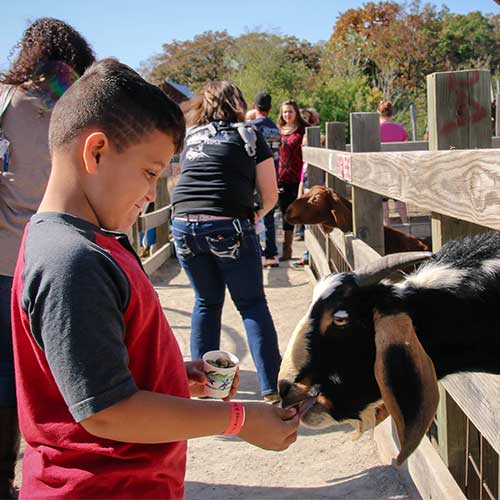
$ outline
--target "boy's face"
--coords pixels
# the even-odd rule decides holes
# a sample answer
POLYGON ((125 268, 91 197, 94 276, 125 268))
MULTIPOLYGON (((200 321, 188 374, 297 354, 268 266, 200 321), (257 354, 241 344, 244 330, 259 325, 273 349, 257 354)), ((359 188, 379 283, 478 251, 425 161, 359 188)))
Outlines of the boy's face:
POLYGON ((91 176, 86 194, 100 226, 105 229, 112 230, 124 230, 133 225, 146 203, 155 201, 157 183, 160 175, 173 156, 175 149, 172 138, 163 132, 156 130, 142 137, 139 142, 128 147, 120 153, 112 147, 104 148, 99 156, 99 161, 96 174, 91 176))

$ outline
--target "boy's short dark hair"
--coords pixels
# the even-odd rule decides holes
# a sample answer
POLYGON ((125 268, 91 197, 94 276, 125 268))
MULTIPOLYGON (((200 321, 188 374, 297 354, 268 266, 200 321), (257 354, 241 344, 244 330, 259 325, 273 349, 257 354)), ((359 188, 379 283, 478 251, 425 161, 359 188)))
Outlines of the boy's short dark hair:
POLYGON ((67 145, 84 130, 95 128, 103 131, 117 151, 121 152, 131 145, 138 142, 145 135, 156 130, 164 132, 171 136, 177 153, 182 150, 185 132, 185 121, 179 106, 173 101, 158 87, 147 82, 131 68, 115 59, 109 58, 95 63, 87 69, 80 79, 71 86, 58 101, 53 110, 49 130, 49 143, 51 152, 67 145))

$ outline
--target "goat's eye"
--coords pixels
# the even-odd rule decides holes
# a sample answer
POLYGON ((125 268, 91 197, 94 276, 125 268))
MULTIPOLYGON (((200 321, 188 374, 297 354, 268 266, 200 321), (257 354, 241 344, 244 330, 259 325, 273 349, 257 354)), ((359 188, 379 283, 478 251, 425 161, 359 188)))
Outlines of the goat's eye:
POLYGON ((350 320, 348 312, 344 310, 339 310, 334 313, 333 318, 333 323, 337 326, 345 326, 350 323, 349 322, 350 320))

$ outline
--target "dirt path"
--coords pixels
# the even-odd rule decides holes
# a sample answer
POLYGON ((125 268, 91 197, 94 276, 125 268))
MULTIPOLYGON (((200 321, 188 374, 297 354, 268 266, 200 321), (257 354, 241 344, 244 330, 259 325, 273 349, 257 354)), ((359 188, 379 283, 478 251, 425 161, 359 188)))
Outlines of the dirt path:
MULTIPOLYGON (((239 499, 339 499, 354 500, 417 499, 418 495, 410 494, 396 469, 380 464, 371 435, 367 433, 357 441, 352 441, 353 433, 349 426, 340 426, 333 431, 327 430, 315 432, 302 428, 296 443, 287 452, 277 453, 262 451, 232 437, 220 437, 192 440, 189 445, 186 485, 186 499, 220 500, 239 499)), ((288 265, 265 271, 266 292, 279 337, 282 353, 295 326, 305 312, 311 297, 313 285, 305 269, 296 269, 288 265)), ((175 260, 171 261, 154 275, 153 280, 168 319, 187 359, 189 355, 190 316, 193 303, 193 292, 175 260)), ((241 320, 228 296, 223 316, 222 348, 234 352, 242 361, 242 376, 240 398, 246 401, 259 400, 256 374, 248 349, 241 320)), ((303 246, 295 245, 297 256, 303 246)))

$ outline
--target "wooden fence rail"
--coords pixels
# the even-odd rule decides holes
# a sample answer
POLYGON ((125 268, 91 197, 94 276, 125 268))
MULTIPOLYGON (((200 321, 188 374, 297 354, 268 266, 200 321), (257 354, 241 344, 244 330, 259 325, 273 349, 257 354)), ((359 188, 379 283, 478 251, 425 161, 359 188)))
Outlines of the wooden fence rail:
POLYGON ((132 238, 134 247, 138 252, 142 246, 139 240, 139 233, 145 233, 155 228, 156 236, 156 242, 151 247, 151 254, 143 260, 142 264, 146 272, 150 275, 156 271, 160 266, 164 264, 173 253, 173 242, 171 241, 170 226, 170 194, 172 187, 172 179, 176 177, 179 173, 178 157, 175 157, 162 174, 158 181, 157 194, 154 204, 154 211, 139 216, 132 230, 132 238))
MULTIPOLYGON (((352 153, 346 151, 341 139, 330 134, 341 134, 343 129, 336 124, 327 124, 327 148, 336 143, 338 149, 304 147, 304 160, 323 174, 313 173, 313 178, 325 177, 325 184, 338 190, 351 186, 352 190, 354 233, 345 234, 337 229, 327 236, 318 227, 308 228, 304 239, 311 256, 311 264, 318 277, 333 272, 351 270, 379 258, 384 250, 380 243, 382 195, 411 203, 432 212, 433 246, 435 251, 448 239, 493 229, 500 230, 500 150, 490 149, 500 147, 498 137, 491 138, 490 114, 480 116, 465 108, 465 121, 463 103, 456 103, 456 93, 448 94, 457 86, 452 82, 461 81, 471 100, 478 99, 477 109, 490 109, 486 94, 474 88, 478 81, 482 87, 488 84, 487 71, 440 74, 429 79, 430 106, 435 108, 429 115, 430 142, 404 143, 404 151, 395 151, 402 143, 389 147, 373 139, 379 134, 377 114, 351 114, 351 135, 352 153), (447 108, 462 105, 459 114, 447 108), (449 124, 452 116, 456 118, 455 129, 449 124), (443 107, 447 109, 441 113, 437 111, 443 107)), ((441 402, 434 431, 435 444, 444 463, 457 482, 445 477, 442 463, 433 456, 433 448, 427 439, 410 459, 407 467, 424 498, 441 498, 498 499, 500 487, 499 461, 500 447, 500 377, 486 374, 459 374, 445 379, 442 384, 441 402)), ((383 442, 389 442, 394 429, 385 425, 383 442)))

